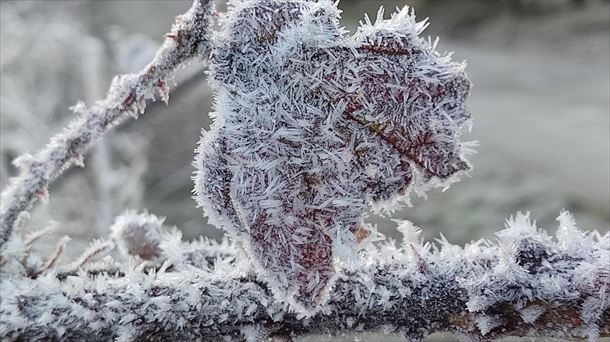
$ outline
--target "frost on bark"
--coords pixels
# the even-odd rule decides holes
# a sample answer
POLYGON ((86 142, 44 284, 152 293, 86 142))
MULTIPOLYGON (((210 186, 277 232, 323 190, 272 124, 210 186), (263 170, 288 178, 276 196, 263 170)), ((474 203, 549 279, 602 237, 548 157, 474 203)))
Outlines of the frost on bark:
POLYGON ((397 228, 405 235, 401 244, 375 241, 382 237, 363 222, 366 206, 389 211, 413 190, 420 192, 434 186, 447 186, 470 167, 464 158, 468 145, 457 138, 469 115, 464 105, 470 86, 462 65, 436 53, 433 44, 418 37, 426 24, 417 22, 407 8, 389 18, 365 23, 353 37, 347 37, 337 24, 338 10, 330 1, 278 0, 233 1, 218 33, 210 35, 210 1, 195 0, 192 9, 179 19, 152 63, 140 74, 117 77, 106 99, 88 108, 77 106, 83 116, 39 153, 18 159, 23 174, 3 193, 0 220, 0 339, 9 340, 261 340, 267 337, 289 338, 310 333, 374 332, 399 333, 414 341, 432 332, 447 331, 478 341, 505 336, 541 336, 568 338, 610 336, 610 236, 580 231, 567 212, 559 217, 560 226, 553 238, 535 227, 524 214, 510 219, 495 241, 480 240, 460 248, 440 238, 435 244, 421 241, 418 228, 405 220, 397 228), (211 55, 211 81, 216 92, 215 125, 201 138, 195 179, 198 202, 210 218, 235 238, 232 242, 182 241, 179 231, 162 229, 163 220, 152 215, 129 212, 116 219, 111 240, 94 240, 76 261, 65 263, 61 258, 70 238, 61 238, 52 254, 43 258, 30 248, 48 229, 25 237, 13 232, 38 198, 46 198, 48 185, 64 168, 81 161, 83 150, 126 115, 137 113, 157 89, 167 100, 166 75, 192 57, 211 55), (118 245, 118 258, 108 255, 118 245))
POLYGON ((209 132, 204 132, 198 150, 196 184, 197 201, 212 222, 240 241, 261 270, 269 276, 274 294, 287 299, 300 312, 310 315, 320 308, 342 265, 354 265, 357 249, 378 237, 363 221, 367 206, 380 210, 390 210, 407 199, 412 189, 420 193, 431 187, 447 186, 470 168, 464 156, 467 149, 458 139, 461 129, 471 116, 464 104, 471 87, 462 65, 435 51, 435 45, 419 36, 428 24, 416 21, 412 10, 406 7, 384 20, 381 9, 375 23, 366 20, 354 36, 346 36, 338 21, 340 12, 332 1, 249 1, 232 1, 213 46, 210 66, 212 87, 216 95, 215 122, 209 132))
POLYGON ((274 296, 266 277, 261 278, 238 246, 225 241, 220 244, 203 240, 188 243, 181 241, 178 233, 167 233, 160 248, 164 264, 156 268, 131 258, 125 264, 111 261, 83 264, 78 271, 66 274, 59 265, 34 278, 14 276, 6 266, 0 268, 0 337, 4 340, 59 339, 172 341, 179 340, 238 340, 256 341, 271 337, 289 338, 309 333, 338 334, 345 332, 399 333, 411 340, 417 340, 433 332, 452 332, 471 340, 484 340, 507 336, 536 336, 595 339, 600 336, 610 336, 609 282, 610 236, 583 232, 577 228, 568 213, 562 213, 556 237, 551 237, 531 223, 526 215, 518 215, 507 222, 507 228, 497 233, 497 241, 479 241, 460 247, 441 239, 434 244, 421 242, 418 229, 406 221, 399 225, 405 237, 399 247, 392 242, 377 244, 362 254, 355 270, 340 270, 326 305, 312 317, 304 318, 274 296))

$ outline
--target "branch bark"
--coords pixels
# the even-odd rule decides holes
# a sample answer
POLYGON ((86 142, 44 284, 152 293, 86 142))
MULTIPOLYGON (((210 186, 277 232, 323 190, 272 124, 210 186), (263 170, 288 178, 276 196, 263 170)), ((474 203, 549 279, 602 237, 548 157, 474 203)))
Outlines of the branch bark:
POLYGON ((153 341, 177 340, 261 340, 267 337, 291 338, 298 335, 314 333, 369 332, 399 333, 414 341, 433 332, 444 331, 464 335, 475 340, 493 339, 504 336, 535 336, 595 339, 600 336, 610 336, 610 310, 608 303, 610 273, 607 263, 609 237, 582 233, 573 226, 561 225, 556 239, 551 239, 526 220, 516 221, 499 234, 497 243, 477 242, 462 248, 440 240, 439 246, 406 240, 400 248, 387 244, 368 249, 353 270, 343 270, 320 312, 309 318, 298 317, 286 304, 275 299, 266 280, 258 275, 238 246, 205 242, 183 243, 176 236, 164 238, 162 245, 164 255, 175 264, 157 271, 123 265, 121 274, 113 270, 112 275, 95 272, 59 276, 51 272, 35 279, 21 278, 2 281, 2 302, 0 306, 0 337, 8 339, 70 339, 106 340, 110 338, 153 341))
POLYGON ((73 164, 83 165, 83 154, 87 148, 93 145, 104 133, 130 116, 136 117, 146 109, 146 100, 155 99, 155 91, 158 91, 163 101, 168 102, 169 90, 166 80, 171 73, 186 62, 196 57, 205 58, 210 50, 211 0, 194 0, 192 7, 184 15, 179 17, 152 62, 139 73, 117 76, 113 81, 106 98, 87 108, 81 104, 74 107, 75 111, 81 114, 79 118, 75 119, 65 131, 53 137, 47 146, 33 156, 29 155, 20 157, 16 162, 21 168, 21 173, 1 195, 0 220, 0 250, 2 250, 17 225, 32 208, 38 199, 46 200, 48 196, 48 184, 73 164))

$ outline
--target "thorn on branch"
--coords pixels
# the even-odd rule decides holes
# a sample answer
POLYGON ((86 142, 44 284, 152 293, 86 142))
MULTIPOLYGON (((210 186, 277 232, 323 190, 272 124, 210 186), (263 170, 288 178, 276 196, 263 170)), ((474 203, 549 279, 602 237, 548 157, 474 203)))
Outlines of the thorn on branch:
POLYGON ((410 242, 409 246, 410 245, 411 250, 415 256, 417 261, 418 268, 420 272, 421 273, 428 273, 428 266, 425 260, 417 250, 414 244, 410 242))
POLYGON ((158 80, 160 81, 157 84, 157 89, 162 100, 166 105, 167 107, 169 104, 169 95, 170 97, 169 88, 166 82, 162 80, 158 80))
POLYGON ((122 102, 121 105, 124 108, 131 107, 136 98, 136 95, 135 90, 131 90, 127 96, 122 102))
POLYGON ((48 188, 49 187, 45 186, 36 191, 36 194, 39 200, 41 200, 42 203, 46 205, 49 201, 49 195, 48 188))
POLYGON ((64 268, 63 272, 69 273, 74 272, 89 262, 95 257, 111 250, 114 248, 114 242, 106 240, 95 240, 91 242, 87 250, 72 263, 64 268))

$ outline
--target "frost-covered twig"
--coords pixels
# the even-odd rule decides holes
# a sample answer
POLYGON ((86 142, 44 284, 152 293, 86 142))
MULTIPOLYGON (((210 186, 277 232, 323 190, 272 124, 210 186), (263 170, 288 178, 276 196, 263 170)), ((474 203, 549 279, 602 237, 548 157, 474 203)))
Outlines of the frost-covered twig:
POLYGON ((568 214, 560 215, 560 226, 554 239, 538 229, 522 214, 509 221, 507 229, 499 232, 497 243, 481 241, 460 247, 439 239, 436 245, 420 242, 417 228, 406 222, 399 227, 406 237, 400 248, 389 242, 363 253, 357 268, 342 271, 322 310, 310 318, 300 317, 275 298, 265 280, 257 278, 247 258, 236 246, 199 242, 186 244, 175 237, 165 241, 164 250, 170 250, 177 261, 195 246, 203 253, 207 249, 216 260, 207 267, 200 268, 178 262, 174 270, 145 273, 128 264, 123 264, 123 276, 81 274, 60 280, 52 273, 34 279, 22 278, 1 281, 2 301, 0 308, 0 337, 10 339, 60 338, 67 339, 83 338, 105 340, 112 338, 144 340, 216 340, 220 339, 258 341, 268 336, 287 337, 311 333, 332 333, 370 331, 404 334, 407 338, 416 339, 435 331, 448 331, 480 340, 507 336, 544 335, 564 338, 610 336, 609 281, 610 236, 578 231, 568 214), (220 249, 232 254, 229 258, 217 254, 220 249))
POLYGON ((19 159, 24 173, 2 197, 0 248, 7 246, 0 262, 0 338, 8 340, 52 339, 187 340, 260 340, 266 337, 290 337, 301 334, 373 331, 402 334, 413 340, 437 331, 449 331, 479 340, 511 335, 534 335, 595 338, 610 335, 609 283, 610 236, 578 231, 568 213, 560 215, 560 227, 555 239, 538 230, 523 214, 510 221, 495 243, 480 241, 461 248, 439 239, 437 246, 419 240, 419 230, 407 221, 398 226, 405 237, 402 245, 370 243, 380 237, 362 221, 365 204, 394 201, 413 188, 424 191, 429 186, 447 185, 470 168, 464 158, 468 145, 459 141, 459 133, 470 117, 464 103, 470 87, 461 65, 435 52, 433 43, 418 38, 426 24, 416 22, 408 8, 363 26, 355 36, 346 39, 338 25, 338 10, 330 0, 247 0, 234 2, 212 49, 208 43, 209 1, 196 0, 191 11, 179 20, 152 64, 139 74, 117 77, 106 100, 88 109, 78 106, 83 117, 34 157, 19 159), (113 236, 124 255, 123 264, 109 257, 94 265, 92 259, 114 248, 111 242, 94 242, 79 260, 68 266, 57 265, 63 244, 43 264, 29 249, 31 242, 8 238, 38 197, 46 198, 48 183, 65 168, 81 160, 84 149, 110 127, 128 115, 140 112, 156 88, 167 101, 166 75, 190 57, 206 55, 212 50, 212 73, 218 95, 216 127, 202 138, 197 179, 198 200, 210 217, 234 235, 241 244, 216 244, 204 240, 185 244, 178 231, 162 232, 160 220, 147 214, 125 214, 114 223, 113 236))
POLYGON ((145 110, 147 100, 156 98, 154 92, 158 91, 163 101, 168 102, 169 90, 166 79, 172 72, 189 60, 195 57, 206 57, 210 49, 209 39, 211 19, 211 0, 195 0, 191 9, 177 20, 162 46, 151 63, 140 73, 117 76, 113 81, 106 98, 87 108, 84 104, 79 104, 73 109, 81 115, 63 132, 53 137, 48 145, 33 156, 29 155, 20 157, 16 162, 21 169, 21 173, 1 195, 0 220, 0 249, 2 249, 22 216, 29 213, 37 199, 47 200, 49 183, 72 164, 82 164, 83 154, 104 132, 125 119, 130 115, 136 117, 145 110))
POLYGON ((43 273, 55 265, 63 252, 66 244, 70 239, 68 236, 64 236, 57 244, 55 249, 53 253, 49 256, 47 260, 40 268, 36 270, 31 272, 30 276, 34 278, 43 273))

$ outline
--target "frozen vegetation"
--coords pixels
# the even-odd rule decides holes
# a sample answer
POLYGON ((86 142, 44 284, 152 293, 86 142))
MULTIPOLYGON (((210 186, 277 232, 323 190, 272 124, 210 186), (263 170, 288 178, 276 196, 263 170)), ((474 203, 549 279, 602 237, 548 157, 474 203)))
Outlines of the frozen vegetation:
POLYGON ((390 212, 408 200, 411 189, 423 194, 428 188, 447 186, 470 168, 464 157, 469 145, 458 141, 460 130, 471 116, 464 104, 471 88, 462 63, 456 63, 435 51, 432 43, 419 37, 428 24, 416 21, 412 11, 407 6, 384 21, 382 8, 374 24, 367 19, 353 37, 347 36, 339 26, 339 12, 334 3, 287 1, 275 2, 239 1, 231 8, 216 39, 210 63, 212 88, 216 91, 215 122, 210 131, 203 134, 196 163, 199 170, 195 177, 198 202, 212 223, 227 230, 230 236, 238 238, 260 268, 270 276, 274 290, 306 315, 312 314, 333 283, 338 258, 342 264, 352 265, 357 244, 360 249, 378 238, 378 233, 363 220, 367 204, 379 212, 390 212))
POLYGON ((414 341, 434 332, 451 332, 466 339, 481 340, 510 336, 538 336, 594 339, 610 335, 610 235, 579 230, 568 211, 560 213, 558 231, 551 237, 524 214, 516 214, 495 237, 457 246, 440 237, 434 242, 425 242, 418 227, 405 220, 399 222, 400 241, 387 239, 365 220, 367 208, 387 214, 409 199, 410 191, 421 194, 433 187, 446 187, 471 168, 464 158, 472 144, 458 140, 471 115, 464 105, 470 89, 463 65, 435 51, 436 42, 419 38, 426 22, 417 22, 410 8, 399 9, 388 19, 366 20, 352 37, 338 26, 339 12, 332 1, 278 0, 230 1, 227 13, 219 14, 220 29, 214 30, 214 11, 209 0, 195 0, 190 10, 178 19, 151 63, 139 73, 116 76, 105 99, 89 106, 80 103, 73 108, 79 117, 39 152, 16 159, 22 173, 3 191, 0 218, 0 337, 9 340, 51 339, 124 340, 262 340, 269 337, 290 339, 300 335, 363 332, 396 333, 414 341), (169 96, 168 76, 191 60, 207 60, 210 69, 209 80, 215 93, 214 124, 201 138, 195 165, 196 200, 212 222, 228 231, 228 240, 185 242, 179 230, 163 227, 164 220, 148 213, 127 212, 114 220, 109 240, 94 240, 80 257, 69 263, 59 262, 70 237, 63 237, 47 257, 32 248, 52 227, 26 235, 21 230, 37 200, 48 201, 48 185, 73 164, 84 165, 83 152, 113 126, 144 112, 147 101, 158 96, 167 103, 169 96))
MULTIPOLYGON (((118 218, 115 224, 143 231, 150 229, 158 241, 149 240, 164 261, 159 267, 148 261, 149 249, 142 249, 142 256, 125 253, 117 260, 108 257, 99 262, 84 262, 76 271, 54 267, 34 277, 25 276, 30 268, 39 269, 42 262, 39 256, 28 254, 28 243, 15 239, 3 253, 10 258, 1 268, 0 334, 5 339, 56 339, 183 340, 200 338, 257 341, 269 337, 288 338, 309 333, 332 334, 359 332, 399 333, 411 340, 417 340, 433 332, 443 331, 457 334, 468 340, 494 339, 503 336, 539 336, 568 338, 583 337, 591 340, 610 334, 610 319, 608 305, 610 242, 608 234, 586 233, 577 228, 568 213, 564 211, 559 218, 559 228, 554 238, 537 228, 525 214, 508 219, 506 229, 498 232, 496 241, 480 240, 461 247, 440 239, 433 243, 423 242, 419 229, 406 220, 398 226, 404 237, 398 246, 392 240, 374 245, 359 253, 359 259, 351 270, 341 270, 321 310, 307 319, 273 295, 267 278, 255 269, 241 248, 227 241, 219 243, 207 241, 183 242, 178 231, 166 231, 158 235, 157 219, 148 215, 129 215, 118 218)), ((105 243, 92 244, 84 256, 99 252, 105 243)), ((118 238, 119 245, 131 243, 118 238)))

